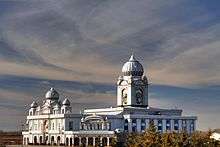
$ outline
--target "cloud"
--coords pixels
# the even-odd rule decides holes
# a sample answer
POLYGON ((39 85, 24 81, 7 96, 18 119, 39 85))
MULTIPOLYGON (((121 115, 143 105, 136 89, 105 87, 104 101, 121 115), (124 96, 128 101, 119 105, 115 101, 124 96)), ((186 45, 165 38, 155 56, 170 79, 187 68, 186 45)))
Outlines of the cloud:
MULTIPOLYGON (((215 90, 214 95, 208 95, 212 90, 203 93, 202 91, 210 86, 219 85, 220 81, 219 69, 219 58, 220 53, 218 48, 220 39, 219 32, 219 18, 220 12, 218 8, 219 1, 215 0, 209 2, 196 0, 170 0, 164 1, 140 0, 136 1, 130 0, 107 1, 97 0, 90 1, 86 0, 68 0, 64 1, 54 0, 41 0, 37 1, 2 1, 0 7, 0 79, 2 82, 0 85, 2 106, 1 111, 5 111, 7 106, 22 113, 20 108, 25 104, 30 102, 34 99, 42 99, 47 88, 55 85, 64 96, 71 97, 75 104, 75 111, 86 107, 107 106, 114 104, 114 86, 117 78, 121 73, 122 64, 127 61, 131 52, 131 48, 133 48, 138 59, 144 65, 146 73, 153 85, 164 85, 156 88, 153 92, 152 105, 160 107, 171 107, 176 105, 187 110, 186 114, 191 111, 200 115, 202 121, 213 113, 212 117, 217 114, 217 111, 212 111, 211 107, 217 108, 214 102, 218 103, 216 96, 218 94, 215 90), (190 109, 201 106, 206 106, 203 104, 209 104, 209 112, 202 114, 203 110, 199 109, 190 109), (160 93, 163 88, 171 86, 172 91, 167 89, 160 93), (213 103, 208 101, 207 97, 212 97, 213 103), (194 106, 187 107, 192 100, 194 106), (12 105, 14 99, 17 105, 12 105), (175 87, 182 87, 181 91, 175 87), (199 95, 195 89, 199 89, 199 95), (195 90, 191 93, 189 89, 195 90), (188 101, 182 101, 187 98, 188 101)), ((202 123, 201 128, 208 127, 208 123, 202 123)), ((218 86, 214 87, 219 90, 218 86)))

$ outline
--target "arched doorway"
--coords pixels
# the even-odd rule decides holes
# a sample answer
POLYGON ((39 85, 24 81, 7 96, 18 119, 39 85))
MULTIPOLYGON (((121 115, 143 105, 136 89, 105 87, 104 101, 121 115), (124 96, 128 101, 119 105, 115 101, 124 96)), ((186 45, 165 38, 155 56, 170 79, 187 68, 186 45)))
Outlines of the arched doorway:
POLYGON ((37 142, 37 136, 34 136, 34 143, 36 146, 37 142))
POLYGON ((93 139, 94 138, 90 137, 88 139, 88 144, 89 146, 93 146, 93 139))
POLYGON ((74 145, 73 144, 72 141, 73 141, 71 136, 70 141, 70 146, 74 145))
POLYGON ((84 137, 82 138, 81 139, 82 146, 86 146, 86 138, 84 137))
POLYGON ((29 143, 29 138, 27 136, 26 140, 27 146, 29 143))
POLYGON ((115 138, 109 138, 109 145, 112 146, 114 144, 115 140, 115 138))
POLYGON ((27 145, 26 140, 26 138, 23 138, 23 145, 27 145))
POLYGON ((65 145, 68 146, 69 144, 69 138, 67 136, 65 145))
POLYGON ((60 136, 58 136, 57 139, 57 145, 60 145, 60 136))
POLYGON ((44 143, 43 142, 43 138, 44 137, 40 136, 40 144, 44 143))
POLYGON ((100 138, 98 137, 96 138, 95 139, 95 146, 100 146, 100 138))
POLYGON ((76 137, 74 139, 74 146, 79 146, 79 139, 80 138, 76 137))
POLYGON ((46 136, 45 141, 46 144, 48 144, 48 140, 49 142, 48 137, 49 136, 46 136))
POLYGON ((107 146, 107 138, 105 137, 103 138, 102 139, 102 146, 107 146))
POLYGON ((54 136, 52 136, 51 139, 51 144, 54 145, 54 136))

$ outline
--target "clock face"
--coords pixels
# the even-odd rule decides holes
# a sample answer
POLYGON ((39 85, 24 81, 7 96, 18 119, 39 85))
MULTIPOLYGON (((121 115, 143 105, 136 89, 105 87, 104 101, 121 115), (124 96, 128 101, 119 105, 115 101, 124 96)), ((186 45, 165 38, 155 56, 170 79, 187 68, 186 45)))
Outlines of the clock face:
POLYGON ((127 104, 127 91, 128 90, 124 89, 122 91, 122 104, 127 104))
POLYGON ((143 91, 140 89, 139 88, 136 92, 136 103, 139 104, 143 104, 143 91))

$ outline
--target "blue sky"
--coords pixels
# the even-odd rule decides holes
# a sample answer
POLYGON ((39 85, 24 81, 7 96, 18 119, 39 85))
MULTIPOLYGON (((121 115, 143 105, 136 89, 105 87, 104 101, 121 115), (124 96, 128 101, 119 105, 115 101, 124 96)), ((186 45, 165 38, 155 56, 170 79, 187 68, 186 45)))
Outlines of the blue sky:
POLYGON ((220 2, 216 0, 209 1, 203 0, 140 0, 136 1, 130 0, 66 0, 62 1, 56 0, 35 0, 31 1, 25 0, 18 1, 2 0, 0 4, 0 115, 0 129, 7 130, 16 130, 22 122, 30 103, 34 100, 41 102, 44 98, 45 92, 53 85, 61 94, 61 99, 67 97, 71 100, 74 112, 78 113, 82 109, 86 107, 92 108, 116 105, 116 81, 121 72, 122 64, 127 61, 133 48, 136 56, 145 68, 145 73, 151 82, 150 93, 150 106, 168 108, 182 108, 185 115, 198 115, 198 129, 203 130, 210 128, 219 128, 220 120, 219 114, 220 110, 220 57, 220 11, 218 7, 220 2))

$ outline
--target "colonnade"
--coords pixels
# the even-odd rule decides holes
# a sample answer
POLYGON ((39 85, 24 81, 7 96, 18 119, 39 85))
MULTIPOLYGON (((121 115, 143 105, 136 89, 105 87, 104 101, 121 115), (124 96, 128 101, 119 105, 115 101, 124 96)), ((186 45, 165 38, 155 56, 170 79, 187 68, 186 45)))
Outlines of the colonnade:
POLYGON ((129 119, 125 119, 124 126, 124 130, 130 132, 141 132, 148 128, 149 127, 149 123, 152 121, 155 126, 156 126, 157 130, 161 132, 162 133, 172 131, 180 132, 183 131, 183 130, 189 132, 187 133, 191 133, 194 132, 196 128, 195 127, 195 120, 189 119, 167 119, 159 118, 155 119, 153 118, 145 119, 127 118, 129 119))
POLYGON ((24 137, 23 140, 23 144, 25 145, 29 144, 38 145, 42 144, 53 145, 57 145, 74 146, 111 146, 114 139, 114 137, 112 136, 98 136, 94 137, 86 136, 70 136, 66 135, 68 136, 61 138, 61 136, 56 136, 58 137, 52 136, 48 137, 47 135, 46 138, 44 138, 41 136, 34 136, 30 137, 32 138, 30 141, 28 137, 24 137))

